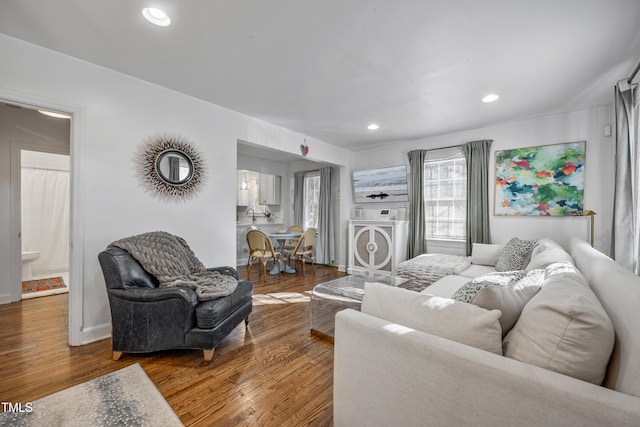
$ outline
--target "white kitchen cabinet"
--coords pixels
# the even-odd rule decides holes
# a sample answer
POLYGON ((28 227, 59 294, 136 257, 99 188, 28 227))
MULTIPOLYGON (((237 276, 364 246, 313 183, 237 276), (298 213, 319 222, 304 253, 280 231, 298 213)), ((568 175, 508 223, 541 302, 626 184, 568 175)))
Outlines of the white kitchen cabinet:
POLYGON ((250 200, 250 191, 246 179, 247 173, 243 171, 237 171, 237 195, 236 206, 249 206, 250 200), (244 188, 243 187, 243 182, 245 183, 244 188))
POLYGON ((259 205, 280 205, 281 191, 281 177, 267 174, 260 174, 259 178, 258 201, 259 205))

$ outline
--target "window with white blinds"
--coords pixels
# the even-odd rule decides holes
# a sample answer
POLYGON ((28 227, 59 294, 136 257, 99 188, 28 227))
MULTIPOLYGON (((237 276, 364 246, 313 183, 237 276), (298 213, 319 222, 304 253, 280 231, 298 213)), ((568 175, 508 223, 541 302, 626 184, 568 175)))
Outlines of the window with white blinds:
POLYGON ((302 224, 304 229, 311 228, 318 228, 318 223, 320 180, 320 173, 317 171, 311 172, 305 173, 304 177, 303 204, 303 219, 304 223, 302 224))
POLYGON ((424 185, 426 238, 454 240, 464 240, 466 236, 466 195, 467 179, 466 162, 461 148, 455 147, 444 149, 428 151, 426 157, 424 165, 424 185))

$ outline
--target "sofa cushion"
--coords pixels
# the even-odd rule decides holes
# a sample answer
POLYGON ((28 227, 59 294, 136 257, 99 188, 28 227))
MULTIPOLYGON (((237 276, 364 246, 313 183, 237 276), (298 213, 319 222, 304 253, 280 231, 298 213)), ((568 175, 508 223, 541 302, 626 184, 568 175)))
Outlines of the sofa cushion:
POLYGON ((471 280, 461 287, 453 294, 452 299, 477 305, 488 310, 496 309, 502 312, 500 320, 503 337, 511 329, 518 319, 524 307, 539 290, 544 278, 545 270, 539 269, 530 271, 522 270, 507 272, 497 272, 484 275, 471 280))
POLYGON ((238 309, 242 305, 251 300, 253 288, 252 282, 248 281, 240 281, 235 291, 230 295, 216 299, 201 302, 196 309, 196 315, 197 327, 203 329, 211 329, 216 327, 232 313, 238 309))
POLYGON ((458 289, 469 281, 469 278, 467 277, 455 275, 448 275, 438 280, 431 285, 419 293, 423 294, 427 294, 440 297, 451 298, 452 296, 458 289))
POLYGON ((505 356, 596 384, 602 383, 614 343, 615 333, 609 317, 579 271, 569 262, 551 264, 545 271, 545 278, 541 289, 524 308, 518 321, 504 339, 503 347, 505 356))
POLYGON ((494 267, 498 259, 499 254, 504 247, 504 245, 498 244, 491 244, 473 243, 472 245, 471 264, 490 266, 494 267))
POLYGON ((463 276, 471 279, 482 275, 495 272, 497 270, 493 267, 484 265, 477 265, 471 264, 469 267, 457 274, 460 276, 463 276))
POLYGON ((571 242, 571 255, 575 261, 575 265, 584 276, 613 323, 616 334, 614 349, 608 364, 607 372, 603 386, 640 398, 640 334, 637 327, 640 323, 640 277, 602 253, 595 249, 588 243, 574 236, 571 242))
POLYGON ((495 267, 496 271, 511 271, 524 269, 527 264, 533 248, 536 244, 536 240, 521 240, 517 238, 512 238, 504 247, 500 252, 495 267))
POLYGON ((498 354, 502 354, 501 342, 502 338, 499 320, 501 313, 497 310, 487 310, 474 305, 455 301, 451 299, 416 293, 409 290, 374 283, 365 285, 365 292, 361 308, 361 312, 392 322, 498 354))
POLYGON ((552 264, 558 262, 568 261, 573 265, 573 260, 571 257, 559 244, 552 240, 547 238, 543 238, 536 244, 531 253, 531 259, 526 268, 528 270, 539 269, 543 269, 552 264))

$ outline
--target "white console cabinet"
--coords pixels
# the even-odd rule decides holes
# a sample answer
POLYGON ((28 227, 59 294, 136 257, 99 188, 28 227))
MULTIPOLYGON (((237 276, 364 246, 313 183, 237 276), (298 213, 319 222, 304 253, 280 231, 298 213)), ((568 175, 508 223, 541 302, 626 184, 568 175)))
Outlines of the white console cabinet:
POLYGON ((349 220, 349 260, 348 273, 382 273, 390 274, 398 264, 406 259, 408 221, 384 220, 349 220))

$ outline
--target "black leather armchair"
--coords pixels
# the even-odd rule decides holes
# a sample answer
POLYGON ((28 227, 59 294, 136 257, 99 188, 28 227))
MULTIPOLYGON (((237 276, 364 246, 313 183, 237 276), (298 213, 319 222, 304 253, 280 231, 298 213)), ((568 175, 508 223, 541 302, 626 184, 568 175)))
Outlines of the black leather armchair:
MULTIPOLYGON (((112 336, 113 360, 118 360, 123 353, 143 353, 179 348, 204 350, 204 360, 211 361, 216 346, 244 319, 248 326, 248 317, 252 310, 252 296, 253 286, 250 281, 240 281, 234 293, 226 297, 205 301, 198 301, 195 290, 185 287, 175 287, 159 288, 157 279, 146 271, 127 251, 113 246, 100 253, 98 257, 106 283, 112 319, 112 336)), ((238 279, 237 271, 231 267, 210 268, 238 279)))

